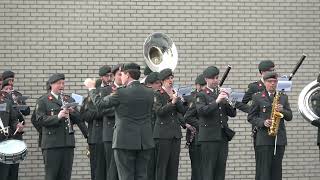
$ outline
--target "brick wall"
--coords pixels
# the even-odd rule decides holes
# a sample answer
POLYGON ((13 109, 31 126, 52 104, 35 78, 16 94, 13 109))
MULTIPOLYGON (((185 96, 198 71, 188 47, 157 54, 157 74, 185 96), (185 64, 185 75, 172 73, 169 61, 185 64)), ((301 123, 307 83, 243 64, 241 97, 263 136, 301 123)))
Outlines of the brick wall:
MULTIPOLYGON (((209 65, 217 65, 223 72, 228 63, 233 66, 225 85, 239 91, 244 91, 249 83, 257 79, 257 65, 260 60, 271 59, 277 64, 277 72, 289 75, 303 52, 309 56, 294 78, 292 92, 288 93, 294 115, 294 121, 287 123, 288 142, 283 163, 283 179, 296 179, 315 180, 320 178, 319 152, 316 143, 316 128, 307 123, 297 111, 297 98, 302 88, 315 79, 320 68, 319 58, 320 48, 320 2, 316 0, 163 0, 156 1, 146 0, 42 0, 0 0, 0 70, 11 69, 16 73, 16 89, 31 97, 28 103, 34 108, 35 99, 45 92, 44 85, 49 75, 56 72, 66 73, 67 93, 73 92, 85 95, 86 91, 82 85, 85 78, 97 76, 99 66, 106 64, 114 65, 120 62, 136 62, 143 66, 142 47, 145 39, 151 32, 160 31, 170 35, 178 48, 179 62, 175 72, 176 84, 193 84, 196 75, 209 65)), ((237 117, 230 120, 230 125, 237 133, 230 145, 227 166, 226 179, 254 179, 255 164, 249 125, 246 120, 246 115, 239 111, 237 117)), ((28 158, 20 165, 20 180, 44 179, 43 162, 40 150, 37 146, 37 134, 28 117, 26 131, 24 137, 28 147, 28 158)), ((77 136, 72 179, 89 179, 89 162, 85 155, 86 142, 77 130, 77 136)), ((183 141, 180 161, 179 180, 190 180, 190 162, 183 141)))

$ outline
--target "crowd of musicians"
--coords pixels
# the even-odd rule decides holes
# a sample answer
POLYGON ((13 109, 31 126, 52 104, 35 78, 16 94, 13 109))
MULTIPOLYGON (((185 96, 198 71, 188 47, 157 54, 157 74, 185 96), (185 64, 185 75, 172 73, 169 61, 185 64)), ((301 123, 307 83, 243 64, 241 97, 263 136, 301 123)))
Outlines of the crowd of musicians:
MULTIPOLYGON (((282 162, 287 141, 285 121, 292 121, 292 113, 286 93, 281 93, 279 101, 275 108, 283 114, 276 138, 267 134, 272 122, 270 115, 278 81, 278 76, 274 62, 267 60, 259 62, 258 70, 261 76, 257 77, 257 81, 250 83, 241 102, 233 102, 229 100, 230 92, 223 87, 219 87, 220 78, 220 70, 215 66, 209 66, 196 78, 195 83, 196 90, 189 96, 179 96, 174 88, 174 72, 170 69, 164 69, 159 72, 153 72, 146 67, 144 73, 146 77, 144 83, 140 83, 141 70, 139 65, 135 63, 126 63, 111 67, 106 65, 99 68, 99 79, 95 80, 88 78, 84 83, 89 95, 84 100, 81 108, 65 105, 75 101, 72 97, 64 94, 65 84, 65 75, 57 73, 50 76, 46 85, 47 93, 38 98, 31 119, 33 125, 39 133, 39 146, 42 150, 45 172, 45 180, 70 180, 74 156, 75 138, 73 131, 73 125, 77 125, 88 142, 88 155, 90 159, 91 180, 177 180, 182 133, 181 128, 186 129, 186 140, 192 167, 191 180, 224 180, 225 176, 228 153, 228 146, 235 133, 228 125, 229 117, 235 117, 238 109, 248 114, 247 120, 252 126, 253 147, 255 156, 256 167, 255 180, 282 180, 282 162)), ((0 111, 0 116, 4 127, 10 126, 9 135, 0 132, 0 142, 10 139, 23 139, 24 117, 30 114, 30 108, 17 108, 21 104, 26 105, 25 100, 18 100, 23 95, 14 88, 15 73, 9 70, 2 73, 0 79, 1 85, 0 104, 6 104, 5 110, 0 111)), ((19 164, 8 165, 0 162, 0 177, 4 180, 17 180, 19 164)), ((320 94, 313 101, 320 111, 320 94)), ((320 120, 316 120, 312 124, 320 128, 320 120)), ((317 81, 320 82, 320 74, 317 81)))

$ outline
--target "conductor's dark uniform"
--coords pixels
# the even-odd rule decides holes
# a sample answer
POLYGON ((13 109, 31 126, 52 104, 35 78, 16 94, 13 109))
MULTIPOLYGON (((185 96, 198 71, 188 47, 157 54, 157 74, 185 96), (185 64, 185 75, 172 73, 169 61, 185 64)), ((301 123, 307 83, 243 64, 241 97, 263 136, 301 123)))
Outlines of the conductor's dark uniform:
MULTIPOLYGON (((133 80, 127 84, 127 86, 123 88, 118 88, 114 94, 107 96, 102 99, 99 95, 96 90, 91 90, 89 93, 94 102, 100 109, 114 107, 115 109, 115 123, 112 146, 120 180, 147 180, 147 167, 151 152, 151 148, 155 147, 152 137, 151 116, 154 98, 153 97, 153 91, 147 88, 137 80, 133 80)), ((122 69, 122 75, 130 76, 132 79, 139 79, 140 75, 140 66, 134 63, 127 63, 122 69), (136 74, 132 77, 131 77, 130 73, 136 74)))

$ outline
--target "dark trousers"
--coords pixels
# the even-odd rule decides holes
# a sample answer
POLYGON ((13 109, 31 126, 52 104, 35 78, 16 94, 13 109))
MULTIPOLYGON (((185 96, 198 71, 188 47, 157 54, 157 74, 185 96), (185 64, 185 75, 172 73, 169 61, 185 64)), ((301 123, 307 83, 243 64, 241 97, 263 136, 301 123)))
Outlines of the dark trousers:
POLYGON ((107 180, 118 180, 118 173, 116 165, 114 156, 114 152, 112 148, 112 143, 111 141, 109 142, 104 142, 105 155, 106 165, 106 171, 105 169, 107 176, 106 174, 107 180))
POLYGON ((157 156, 156 161, 156 180, 177 180, 178 176, 178 172, 179 160, 180 151, 181 139, 174 138, 172 139, 155 139, 156 147, 156 152, 157 156))
POLYGON ((11 164, 9 170, 9 179, 12 180, 18 180, 19 163, 15 164, 11 164))
POLYGON ((9 171, 10 165, 2 163, 0 163, 0 175, 1 179, 6 180, 10 180, 9 177, 9 171))
POLYGON ((151 151, 151 155, 150 159, 148 163, 148 167, 147 174, 148 180, 155 180, 156 166, 156 153, 155 148, 152 148, 151 151))
POLYGON ((147 180, 147 169, 148 163, 150 159, 151 153, 151 149, 143 150, 136 150, 118 149, 114 149, 114 155, 117 168, 119 177, 119 180, 147 180))
POLYGON ((43 153, 45 165, 45 180, 70 180, 71 178, 72 167, 74 154, 74 148, 69 147, 71 148, 62 148, 44 149, 43 153))
POLYGON ((226 163, 228 154, 228 142, 224 141, 217 141, 215 142, 201 142, 201 150, 202 176, 202 180, 224 180, 225 178, 226 163))
POLYGON ((257 164, 256 171, 256 180, 281 180, 282 178, 282 161, 285 150, 285 146, 277 146, 276 155, 274 155, 274 146, 256 146, 256 166, 257 164))
POLYGON ((102 142, 98 142, 100 143, 96 143, 95 156, 96 154, 96 163, 95 176, 95 180, 106 180, 107 175, 106 170, 106 161, 105 152, 104 143, 102 142))
POLYGON ((89 146, 90 156, 89 154, 90 161, 91 177, 92 180, 95 180, 95 175, 96 163, 96 159, 95 148, 96 150, 95 144, 89 144, 89 146))
POLYGON ((191 176, 191 180, 201 180, 202 178, 201 173, 201 146, 196 144, 194 143, 196 142, 192 142, 189 146, 189 155, 191 162, 191 167, 192 171, 191 176))

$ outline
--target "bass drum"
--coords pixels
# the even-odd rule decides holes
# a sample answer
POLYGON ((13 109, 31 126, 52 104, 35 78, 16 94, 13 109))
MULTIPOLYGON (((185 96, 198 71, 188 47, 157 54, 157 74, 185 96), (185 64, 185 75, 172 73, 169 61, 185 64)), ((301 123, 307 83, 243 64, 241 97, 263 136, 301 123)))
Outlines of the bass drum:
POLYGON ((2 142, 0 142, 0 162, 6 164, 14 164, 18 163, 22 161, 26 158, 27 154, 27 148, 26 143, 20 140, 15 140, 11 139, 13 140, 6 140, 2 142))

